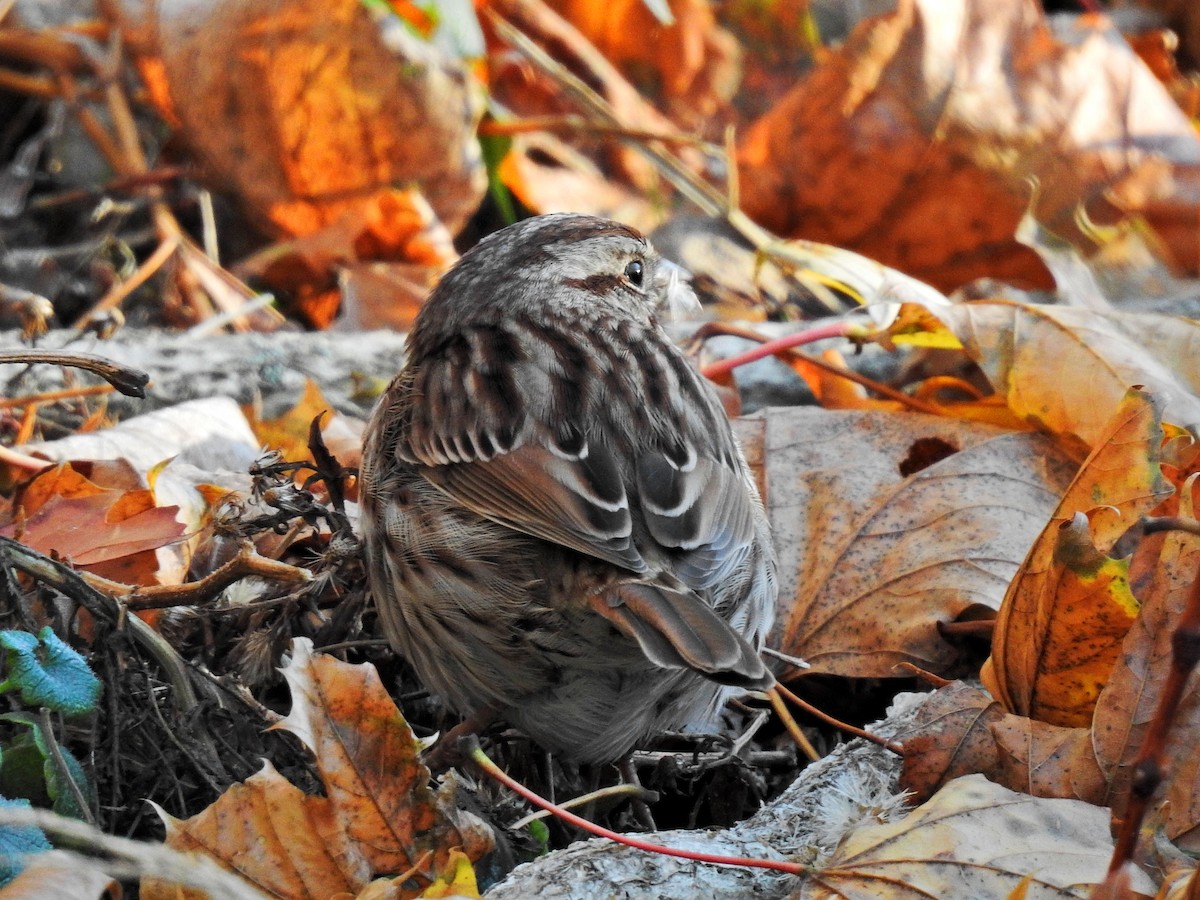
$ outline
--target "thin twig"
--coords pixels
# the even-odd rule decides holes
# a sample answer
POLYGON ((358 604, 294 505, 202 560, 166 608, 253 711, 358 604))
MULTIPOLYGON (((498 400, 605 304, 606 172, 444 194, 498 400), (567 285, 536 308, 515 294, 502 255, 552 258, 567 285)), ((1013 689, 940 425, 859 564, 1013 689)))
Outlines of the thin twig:
MULTIPOLYGON (((658 792, 649 790, 638 784, 623 783, 611 785, 578 796, 557 804, 564 809, 577 808, 598 800, 629 797, 641 799, 647 802, 656 802, 659 798, 658 792)), ((554 815, 548 809, 540 812, 532 813, 507 826, 509 830, 518 831, 530 823, 554 815)))
POLYGON ((68 388, 59 390, 13 398, 0 397, 0 409, 10 409, 45 405, 64 400, 77 399, 102 395, 112 393, 115 389, 111 384, 92 385, 68 388))
POLYGON ((721 149, 702 137, 682 133, 640 129, 614 124, 593 121, 578 115, 557 116, 536 116, 502 121, 492 120, 481 123, 479 133, 485 136, 506 136, 537 132, 594 134, 628 139, 635 141, 660 141, 669 145, 696 147, 707 153, 717 155, 721 149))
POLYGON ((147 586, 127 585, 92 576, 85 576, 94 587, 119 597, 128 609, 137 611, 203 604, 211 600, 232 584, 251 576, 287 583, 306 583, 312 581, 312 573, 308 570, 261 556, 250 545, 243 545, 238 555, 200 580, 180 585, 153 585, 147 586))
POLYGON ((145 397, 145 388, 149 381, 149 375, 143 371, 127 367, 97 355, 70 351, 34 350, 0 350, 0 363, 50 364, 84 369, 103 378, 124 395, 141 399, 145 397))
POLYGON ((65 783, 84 821, 93 826, 97 824, 94 813, 69 768, 54 733, 50 710, 43 706, 39 711, 38 718, 44 741, 60 781, 65 783))
POLYGON ((865 730, 841 721, 830 715, 804 700, 787 688, 779 686, 780 693, 793 703, 815 717, 839 730, 867 740, 899 755, 903 754, 903 747, 886 739, 865 730))
MULTIPOLYGON (((817 356, 800 351, 788 343, 803 342, 808 338, 793 336, 772 340, 750 329, 726 323, 711 322, 701 326, 693 336, 693 340, 703 340, 716 335, 729 335, 759 342, 764 346, 732 358, 739 365, 763 356, 786 352, 792 357, 807 364, 857 384, 885 398, 896 402, 916 411, 939 416, 945 416, 944 409, 918 399, 848 368, 834 364, 817 356), (770 344, 776 348, 763 354, 763 348, 770 344)), ((712 377, 709 373, 720 374, 725 360, 703 369, 703 373, 712 377)), ((799 332, 802 337, 811 332, 799 332)))
POLYGON ((797 875, 805 874, 809 867, 782 860, 771 860, 724 856, 677 849, 617 833, 597 825, 548 801, 504 773, 480 748, 477 737, 470 735, 462 739, 464 757, 468 757, 488 775, 532 803, 555 814, 558 818, 587 832, 643 851, 682 858, 711 864, 761 868, 797 875))
POLYGON ((38 472, 53 465, 50 461, 20 453, 8 447, 0 446, 0 463, 20 470, 38 472))
POLYGON ((783 701, 782 686, 777 683, 765 692, 777 716, 799 748, 812 763, 818 761, 821 757, 803 732, 783 701))

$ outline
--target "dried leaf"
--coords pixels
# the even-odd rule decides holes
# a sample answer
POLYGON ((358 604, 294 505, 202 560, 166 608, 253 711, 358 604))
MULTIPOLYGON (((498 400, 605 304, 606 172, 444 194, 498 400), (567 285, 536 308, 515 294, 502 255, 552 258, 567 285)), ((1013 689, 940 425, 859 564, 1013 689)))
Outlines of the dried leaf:
POLYGON ((1049 524, 1038 538, 1004 600, 995 627, 992 656, 981 673, 985 686, 1011 712, 1065 725, 1088 723, 1095 695, 1117 658, 1117 645, 1136 611, 1126 585, 1119 587, 1125 573, 1112 571, 1121 564, 1104 562, 1104 555, 1123 532, 1171 492, 1158 465, 1162 434, 1157 398, 1139 391, 1131 391, 1063 497, 1049 524), (1102 589, 1089 597, 1086 591, 1098 576, 1102 589), (1116 574, 1117 582, 1104 589, 1104 579, 1116 574))
POLYGON ((772 231, 851 248, 947 290, 982 276, 1049 287, 1047 272, 1034 253, 1013 238, 1030 198, 1029 178, 1039 182, 1037 218, 1082 247, 1090 243, 1075 221, 1075 211, 1129 180, 1145 180, 1145 199, 1124 204, 1159 227, 1178 263, 1194 269, 1200 251, 1181 223, 1195 221, 1200 139, 1176 104, 1104 18, 1076 17, 1071 28, 1052 32, 1037 4, 1026 0, 902 0, 895 11, 860 25, 840 50, 830 53, 792 92, 743 133, 738 152, 742 206, 749 215, 772 231), (1175 209, 1158 209, 1156 198, 1175 197, 1175 209))
MULTIPOLYGON (((273 420, 257 420, 252 408, 245 411, 252 418, 251 425, 263 446, 280 451, 285 459, 292 461, 309 460, 308 438, 312 420, 323 413, 333 411, 333 405, 325 398, 317 384, 311 379, 306 379, 304 394, 292 408, 273 420)), ((345 456, 341 451, 357 451, 361 441, 361 428, 346 417, 335 411, 321 422, 322 434, 326 439, 328 448, 337 455, 345 456)))
POLYGON ((1194 364, 1196 348, 1200 343, 1200 322, 1182 317, 1095 311, 996 300, 968 303, 932 310, 937 317, 949 324, 973 361, 977 362, 1016 415, 1051 433, 1090 449, 1096 446, 1130 386, 1143 386, 1162 399, 1165 420, 1181 426, 1200 424, 1200 372, 1194 364))
MULTIPOLYGON (((900 822, 860 828, 848 837, 821 871, 807 877, 797 897, 849 896, 903 898, 939 897, 948 900, 1008 896, 1023 885, 1040 898, 1086 897, 1087 886, 1103 881, 1112 849, 1107 811, 1075 800, 1039 799, 1012 792, 975 775, 955 780, 900 822)), ((1153 882, 1140 871, 1132 886, 1139 894, 1154 895, 1153 882)))
POLYGON ((1102 806, 1107 782, 1107 777, 1096 757, 1090 730, 1085 727, 1064 727, 1009 714, 989 726, 997 745, 999 765, 995 771, 983 773, 1006 787, 1039 797, 1076 799, 1102 806))
POLYGON ((294 734, 314 752, 327 796, 351 838, 362 843, 365 856, 376 872, 402 873, 415 866, 430 878, 445 870, 451 848, 459 847, 474 861, 493 848, 490 831, 478 819, 453 807, 453 790, 448 782, 436 792, 428 787, 429 771, 418 760, 420 746, 382 685, 373 665, 347 665, 330 656, 311 653, 311 642, 299 638, 293 643, 293 660, 282 672, 293 694, 293 708, 281 726, 294 734))
POLYGON ((716 24, 713 5, 703 0, 675 0, 670 4, 674 22, 664 23, 656 17, 645 0, 620 0, 599 4, 586 0, 568 0, 556 4, 557 10, 583 34, 647 96, 659 102, 677 122, 687 128, 708 126, 712 118, 726 109, 739 81, 738 48, 733 38, 716 24))
MULTIPOLYGON (((1116 816, 1120 816, 1127 800, 1133 765, 1159 702, 1181 616, 1200 566, 1200 539, 1185 533, 1168 533, 1148 583, 1138 589, 1143 608, 1125 639, 1119 660, 1098 703, 1092 728, 1096 753, 1110 779, 1107 794, 1101 801, 1112 805, 1116 816)), ((1168 739, 1167 758, 1170 762, 1156 801, 1167 837, 1175 841, 1194 829, 1200 821, 1200 763, 1194 750, 1200 738, 1200 693, 1194 679, 1187 689, 1168 739)), ((1179 515, 1194 516, 1191 483, 1181 497, 1179 515)), ((1189 847, 1194 853, 1198 842, 1192 836, 1189 847)))
POLYGON ((178 541, 185 530, 176 519, 178 506, 156 507, 150 491, 110 489, 84 478, 69 464, 64 463, 41 472, 26 488, 19 506, 23 518, 0 529, 0 534, 16 538, 41 553, 54 554, 110 578, 120 578, 128 583, 154 584, 157 570, 156 559, 152 551, 178 541))
POLYGON ((963 681, 955 681, 938 690, 922 704, 912 727, 896 737, 903 745, 903 767, 900 784, 905 790, 912 791, 918 801, 925 801, 940 787, 958 777, 977 773, 988 774, 995 771, 998 765, 996 742, 989 725, 1002 719, 1005 714, 996 701, 984 692, 963 681))
POLYGON ((466 67, 412 35, 398 19, 354 0, 338 0, 316 6, 294 0, 281 0, 266 7, 244 0, 224 0, 199 6, 180 0, 120 0, 115 4, 124 36, 135 51, 157 107, 196 154, 210 182, 234 192, 250 215, 280 237, 309 234, 365 207, 400 184, 415 184, 448 228, 456 233, 477 207, 487 184, 474 130, 482 108, 466 67))
POLYGON ((776 629, 781 650, 808 659, 815 671, 859 677, 895 677, 897 664, 908 662, 930 671, 945 671, 957 653, 939 634, 938 623, 951 621, 974 603, 997 609, 1010 580, 1070 479, 1071 467, 1044 438, 920 415, 901 416, 879 413, 838 413, 809 409, 777 409, 740 421, 743 444, 754 446, 756 426, 764 455, 765 496, 780 563, 780 596, 776 629), (930 458, 929 441, 943 449, 930 458))
MULTIPOLYGON (((329 897, 344 893, 355 895, 375 876, 406 874, 427 884, 462 866, 455 847, 474 861, 492 848, 490 832, 477 819, 454 808, 451 788, 429 789, 429 770, 418 762, 419 746, 370 665, 347 665, 332 657, 313 654, 310 640, 296 639, 291 663, 282 670, 293 694, 293 709, 281 726, 295 733, 314 754, 326 796, 307 796, 286 781, 268 763, 257 775, 231 788, 206 810, 184 822, 165 815, 168 845, 176 849, 201 851, 276 897, 329 897)), ((170 885, 143 885, 142 897, 174 897, 170 885)))

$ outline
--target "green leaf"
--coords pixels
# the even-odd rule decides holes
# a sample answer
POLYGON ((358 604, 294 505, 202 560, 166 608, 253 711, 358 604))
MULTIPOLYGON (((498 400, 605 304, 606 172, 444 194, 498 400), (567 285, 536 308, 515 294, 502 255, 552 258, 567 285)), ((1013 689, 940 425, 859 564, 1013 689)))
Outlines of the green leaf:
POLYGON ((94 711, 102 686, 80 655, 57 637, 48 625, 37 636, 21 631, 0 631, 0 647, 5 648, 5 661, 8 676, 0 685, 0 691, 19 690, 23 701, 30 706, 44 707, 70 715, 94 711))
POLYGON ((51 802, 45 779, 45 756, 32 733, 25 733, 6 744, 3 764, 0 768, 0 795, 26 800, 39 807, 49 807, 51 802))
MULTIPOLYGON (((30 826, 0 826, 0 886, 6 885, 14 879, 24 867, 21 856, 51 850, 52 846, 40 829, 30 826)), ((0 807, 30 808, 29 801, 20 799, 12 800, 0 796, 0 807)))
POLYGON ((512 194, 504 183, 499 173, 499 166, 510 151, 513 142, 511 137, 504 135, 497 136, 481 135, 479 140, 488 178, 489 191, 505 224, 513 224, 518 220, 512 194))
POLYGON ((9 721, 28 726, 31 731, 12 740, 5 746, 3 760, 0 766, 0 794, 30 800, 35 806, 51 808, 61 815, 86 820, 85 810, 80 808, 79 797, 93 808, 96 803, 95 788, 77 758, 65 747, 58 743, 53 733, 48 733, 36 716, 18 712, 0 715, 0 720, 9 721), (55 743, 62 758, 62 768, 56 763, 51 747, 51 741, 55 743), (78 793, 70 786, 72 781, 78 788, 78 793))

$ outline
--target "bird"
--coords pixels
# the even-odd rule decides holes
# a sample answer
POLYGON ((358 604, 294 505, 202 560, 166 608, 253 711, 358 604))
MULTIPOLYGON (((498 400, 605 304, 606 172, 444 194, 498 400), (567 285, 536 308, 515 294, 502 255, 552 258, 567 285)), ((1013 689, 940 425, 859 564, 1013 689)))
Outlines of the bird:
POLYGON ((691 294, 637 229, 583 213, 533 216, 483 238, 444 275, 420 310, 406 342, 406 361, 378 402, 366 429, 360 480, 361 527, 367 573, 383 634, 437 699, 472 723, 504 720, 553 753, 582 764, 614 762, 650 734, 710 722, 731 695, 776 684, 760 653, 776 609, 776 564, 763 504, 717 394, 662 328, 673 302, 691 294))

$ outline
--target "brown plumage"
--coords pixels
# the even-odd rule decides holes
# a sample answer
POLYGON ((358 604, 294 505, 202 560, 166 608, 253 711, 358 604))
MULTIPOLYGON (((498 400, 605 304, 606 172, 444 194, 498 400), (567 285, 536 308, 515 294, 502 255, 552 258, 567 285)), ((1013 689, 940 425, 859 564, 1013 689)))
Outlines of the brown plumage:
POLYGON ((776 603, 775 566, 761 504, 715 392, 660 329, 657 318, 669 292, 662 264, 641 235, 624 225, 587 216, 563 214, 532 218, 485 238, 446 275, 421 311, 408 342, 408 361, 380 402, 368 427, 362 473, 362 523, 371 583, 384 633, 436 696, 461 714, 497 713, 548 748, 584 762, 614 760, 646 734, 709 717, 735 687, 766 688, 774 682, 758 655, 776 603))

